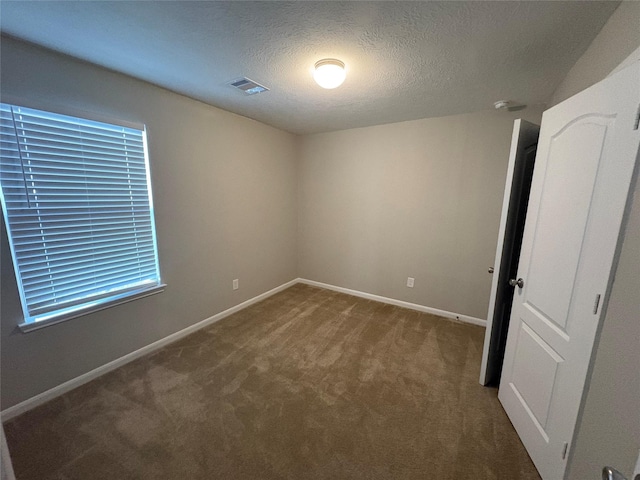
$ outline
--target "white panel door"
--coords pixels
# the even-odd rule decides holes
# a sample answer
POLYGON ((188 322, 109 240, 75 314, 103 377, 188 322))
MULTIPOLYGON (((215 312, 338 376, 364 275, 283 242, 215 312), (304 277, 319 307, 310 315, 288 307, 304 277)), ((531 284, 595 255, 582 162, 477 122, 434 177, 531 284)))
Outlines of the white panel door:
POLYGON ((500 400, 544 480, 560 480, 564 477, 595 338, 611 286, 614 263, 622 221, 640 141, 640 132, 637 128, 637 115, 640 104, 640 63, 636 63, 545 112, 543 116, 518 273, 524 285, 516 288, 513 304, 499 394, 500 400))

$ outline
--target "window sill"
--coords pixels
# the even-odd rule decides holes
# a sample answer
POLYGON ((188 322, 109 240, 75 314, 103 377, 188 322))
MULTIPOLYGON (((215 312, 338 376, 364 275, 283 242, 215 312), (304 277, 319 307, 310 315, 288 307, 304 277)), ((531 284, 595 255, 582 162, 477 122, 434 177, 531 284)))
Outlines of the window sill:
POLYGON ((114 306, 118 305, 163 292, 167 284, 161 284, 150 288, 133 292, 123 297, 118 298, 62 315, 43 320, 30 322, 25 322, 18 325, 19 329, 24 333, 26 333, 79 317, 110 308, 114 306))

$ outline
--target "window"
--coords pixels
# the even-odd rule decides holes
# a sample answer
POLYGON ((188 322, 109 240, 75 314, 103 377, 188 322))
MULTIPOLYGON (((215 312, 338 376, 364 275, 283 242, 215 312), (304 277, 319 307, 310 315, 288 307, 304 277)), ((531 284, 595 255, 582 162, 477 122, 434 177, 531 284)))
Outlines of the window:
POLYGON ((24 315, 23 330, 37 328, 161 290, 146 141, 145 129, 99 122, 7 104, 0 104, 0 180, 2 204, 24 315))

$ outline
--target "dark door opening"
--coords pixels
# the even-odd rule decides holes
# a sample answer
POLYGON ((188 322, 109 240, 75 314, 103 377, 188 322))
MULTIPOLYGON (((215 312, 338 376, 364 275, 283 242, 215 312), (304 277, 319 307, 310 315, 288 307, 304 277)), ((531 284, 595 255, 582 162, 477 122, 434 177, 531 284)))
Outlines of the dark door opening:
POLYGON ((514 287, 509 284, 509 280, 516 278, 522 241, 536 153, 536 143, 525 149, 521 161, 515 162, 512 186, 505 230, 500 271, 493 273, 498 275, 498 284, 489 347, 486 377, 487 385, 495 386, 499 384, 504 356, 514 291, 514 287))

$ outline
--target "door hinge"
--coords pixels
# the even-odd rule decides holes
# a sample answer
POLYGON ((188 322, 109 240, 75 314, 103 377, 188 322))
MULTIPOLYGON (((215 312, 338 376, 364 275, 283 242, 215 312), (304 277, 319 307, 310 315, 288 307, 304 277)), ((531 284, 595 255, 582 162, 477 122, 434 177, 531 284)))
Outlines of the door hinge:
POLYGON ((600 302, 601 296, 600 294, 597 294, 595 300, 593 310, 593 314, 597 314, 600 302))
POLYGON ((639 104, 635 119, 634 128, 634 130, 638 130, 640 123, 640 104, 639 104))
POLYGON ((562 458, 563 460, 566 459, 568 448, 568 442, 564 442, 564 444, 562 454, 562 458))

